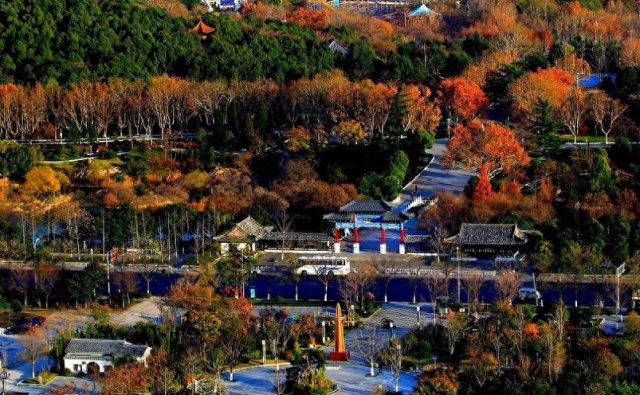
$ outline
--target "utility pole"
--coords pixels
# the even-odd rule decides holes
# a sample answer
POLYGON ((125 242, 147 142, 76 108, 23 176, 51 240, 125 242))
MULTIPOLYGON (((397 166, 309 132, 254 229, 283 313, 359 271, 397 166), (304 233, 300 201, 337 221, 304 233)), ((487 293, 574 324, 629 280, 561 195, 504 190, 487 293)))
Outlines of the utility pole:
POLYGON ((109 253, 106 255, 107 271, 106 269, 107 285, 107 291, 110 303, 111 301, 111 295, 110 276, 110 269, 111 253, 109 253))
POLYGON ((534 291, 535 301, 535 306, 538 307, 538 294, 536 282, 535 273, 532 274, 532 275, 534 291))
POLYGON ((460 247, 456 245, 457 257, 457 298, 458 302, 461 302, 461 289, 460 268, 460 247))
POLYGON ((621 265, 616 268, 616 314, 620 316, 620 321, 622 321, 622 316, 620 313, 620 279, 621 275, 625 272, 626 268, 626 263, 622 263, 621 265))

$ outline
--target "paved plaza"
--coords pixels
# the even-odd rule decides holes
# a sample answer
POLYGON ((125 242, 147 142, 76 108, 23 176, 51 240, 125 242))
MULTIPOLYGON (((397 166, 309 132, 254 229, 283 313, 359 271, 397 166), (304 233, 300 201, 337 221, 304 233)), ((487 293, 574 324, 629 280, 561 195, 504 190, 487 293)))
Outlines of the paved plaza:
MULTIPOLYGON (((351 354, 350 362, 340 363, 328 363, 326 372, 326 376, 338 385, 338 394, 370 394, 375 387, 381 385, 387 388, 392 388, 393 383, 391 374, 389 370, 378 370, 379 374, 375 377, 368 377, 369 367, 359 354, 353 340, 358 334, 359 330, 351 330, 345 334, 345 343, 351 354)), ((418 326, 418 315, 416 305, 392 302, 384 304, 374 315, 363 320, 364 327, 376 326, 376 333, 385 340, 395 336, 403 336, 418 326), (388 319, 393 320, 394 326, 393 331, 382 323, 388 319)), ((271 394, 276 381, 275 367, 261 367, 234 372, 235 383, 228 383, 229 394, 271 394)), ((317 315, 329 314, 331 317, 334 313, 334 308, 318 307, 287 307, 290 312, 299 314, 304 313, 313 313, 317 315)), ((400 390, 404 393, 411 393, 415 383, 417 372, 407 372, 402 374, 400 381, 400 390)), ((424 326, 433 321, 432 307, 425 303, 420 303, 420 323, 424 326)), ((253 308, 258 311, 266 307, 257 306, 253 308)), ((286 367, 281 367, 283 380, 286 367)), ((326 348, 327 352, 333 348, 331 343, 326 348)))
MULTIPOLYGON (((337 364, 329 363, 325 375, 338 386, 337 394, 364 395, 369 395, 375 387, 382 385, 388 388, 392 388, 393 384, 392 376, 388 370, 383 370, 377 377, 367 377, 370 368, 362 364, 346 363, 337 364)), ((234 373, 235 382, 227 384, 228 394, 233 395, 265 395, 275 393, 272 389, 276 382, 275 366, 270 366, 238 371, 234 373)), ((401 376, 399 388, 404 393, 411 393, 416 381, 416 373, 406 373, 401 376)), ((286 367, 281 366, 281 378, 283 381, 286 367)))

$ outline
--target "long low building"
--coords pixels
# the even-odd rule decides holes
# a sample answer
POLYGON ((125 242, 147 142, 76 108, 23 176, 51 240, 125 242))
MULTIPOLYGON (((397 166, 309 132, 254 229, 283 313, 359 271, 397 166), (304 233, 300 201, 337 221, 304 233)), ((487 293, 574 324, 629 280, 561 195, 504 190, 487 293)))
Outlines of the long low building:
POLYGON ((517 224, 489 224, 463 223, 458 234, 446 240, 447 243, 459 246, 462 252, 471 255, 481 257, 510 256, 518 253, 528 242, 527 232, 518 228, 517 224))
POLYGON ((144 345, 136 345, 123 340, 99 339, 87 339, 73 338, 69 343, 66 349, 64 360, 65 368, 70 369, 73 373, 96 374, 108 372, 109 369, 114 366, 114 359, 129 357, 138 362, 146 365, 146 362, 151 353, 151 348, 144 345))
POLYGON ((248 249, 252 251, 259 249, 267 250, 274 249, 297 250, 328 251, 332 248, 333 237, 326 233, 318 232, 279 232, 274 230, 273 226, 263 226, 250 216, 234 225, 231 229, 213 239, 220 243, 222 254, 227 253, 232 246, 239 250, 243 250, 248 249))

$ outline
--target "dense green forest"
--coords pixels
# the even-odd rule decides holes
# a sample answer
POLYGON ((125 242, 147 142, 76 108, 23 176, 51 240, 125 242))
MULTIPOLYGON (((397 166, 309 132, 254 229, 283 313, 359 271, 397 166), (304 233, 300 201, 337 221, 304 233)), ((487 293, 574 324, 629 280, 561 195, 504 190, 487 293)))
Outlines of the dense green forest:
POLYGON ((379 80, 436 81, 438 77, 458 74, 488 45, 476 35, 459 44, 429 40, 421 43, 403 42, 387 56, 380 57, 373 38, 357 34, 351 26, 323 28, 323 35, 339 38, 352 48, 347 57, 339 58, 328 47, 327 43, 311 29, 296 23, 284 23, 268 18, 259 18, 249 14, 240 19, 231 14, 208 14, 202 18, 217 31, 205 40, 188 30, 198 22, 196 18, 170 16, 164 9, 135 0, 112 1, 70 0, 23 0, 0 4, 0 81, 22 83, 41 82, 67 84, 84 80, 100 80, 116 77, 132 80, 165 73, 199 80, 214 79, 252 80, 266 78, 281 82, 313 75, 321 71, 339 67, 355 78, 374 77, 379 80))
POLYGON ((30 83, 34 81, 68 83, 88 79, 98 80, 113 77, 121 77, 126 79, 143 78, 164 73, 199 79, 233 78, 238 79, 254 79, 268 76, 280 80, 310 75, 333 66, 333 58, 330 52, 309 29, 301 29, 298 25, 262 24, 257 21, 242 22, 229 15, 218 18, 211 22, 218 32, 208 41, 188 31, 195 23, 190 19, 170 17, 162 8, 144 7, 137 1, 45 0, 7 1, 0 5, 0 53, 0 76, 5 81, 30 83), (257 34, 258 30, 269 30, 272 34, 257 34))

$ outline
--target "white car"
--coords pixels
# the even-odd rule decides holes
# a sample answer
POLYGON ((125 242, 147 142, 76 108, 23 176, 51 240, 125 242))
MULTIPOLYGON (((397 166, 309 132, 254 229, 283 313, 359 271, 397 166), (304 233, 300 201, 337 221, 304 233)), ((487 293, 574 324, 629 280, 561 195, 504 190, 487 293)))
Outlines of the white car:
POLYGON ((539 291, 538 291, 533 288, 528 288, 524 287, 526 288, 520 288, 518 292, 518 296, 520 300, 530 299, 534 299, 537 300, 541 299, 541 295, 539 291))

